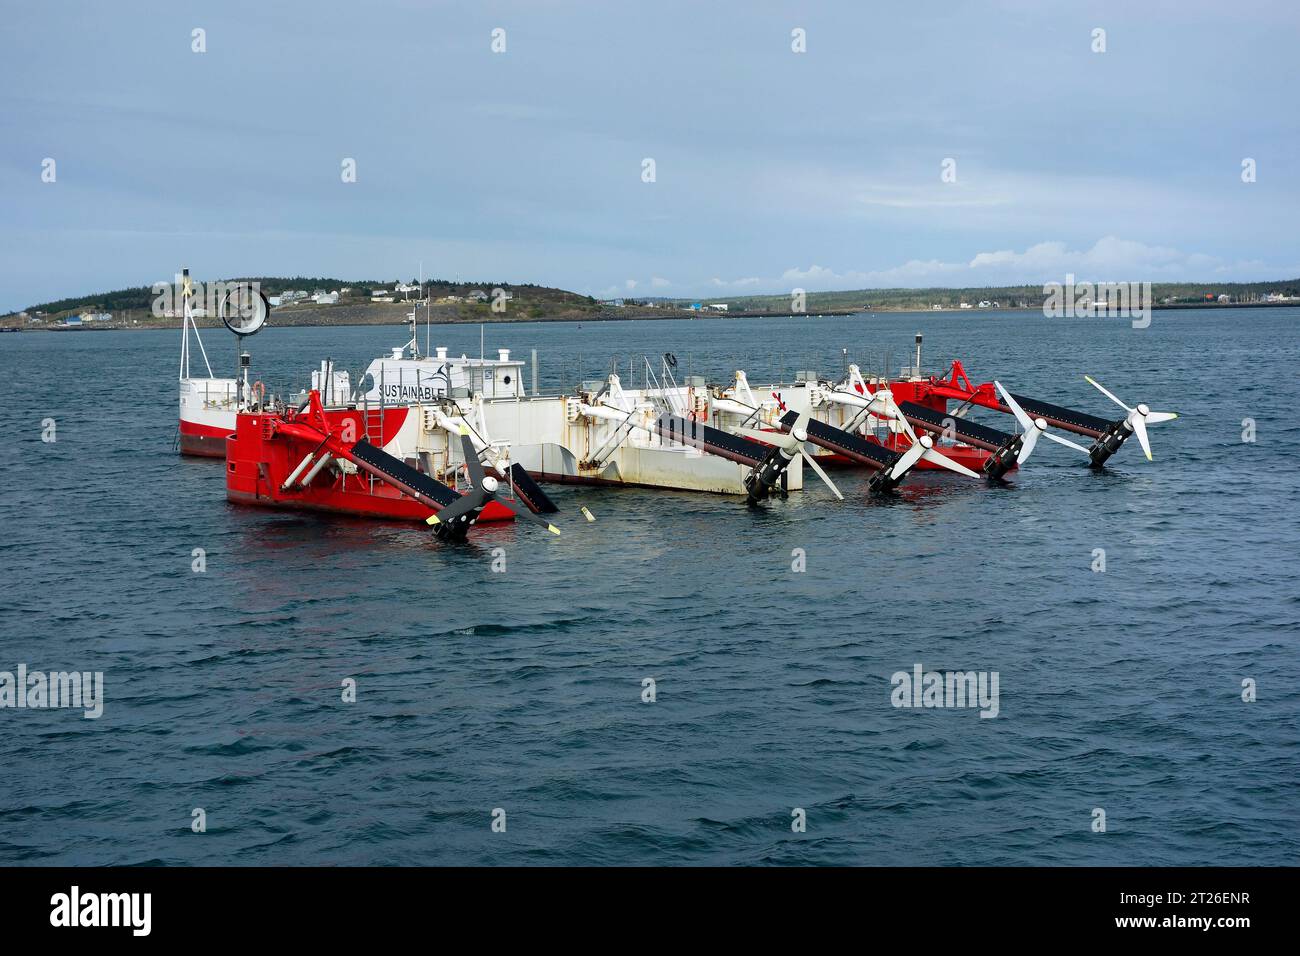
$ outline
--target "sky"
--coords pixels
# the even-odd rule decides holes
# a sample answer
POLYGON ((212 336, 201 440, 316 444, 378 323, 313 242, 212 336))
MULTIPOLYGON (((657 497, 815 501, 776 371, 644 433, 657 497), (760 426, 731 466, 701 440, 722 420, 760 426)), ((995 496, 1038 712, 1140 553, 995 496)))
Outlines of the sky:
POLYGON ((710 296, 842 289, 1089 281, 1256 280, 1300 277, 1300 5, 1290 2, 817 2, 628 0, 441 3, 409 0, 9 2, 0 39, 0 310, 168 279, 184 265, 201 278, 292 274, 387 281, 417 277, 553 285, 598 296, 710 296), (355 182, 344 182, 344 161, 355 161, 355 182))

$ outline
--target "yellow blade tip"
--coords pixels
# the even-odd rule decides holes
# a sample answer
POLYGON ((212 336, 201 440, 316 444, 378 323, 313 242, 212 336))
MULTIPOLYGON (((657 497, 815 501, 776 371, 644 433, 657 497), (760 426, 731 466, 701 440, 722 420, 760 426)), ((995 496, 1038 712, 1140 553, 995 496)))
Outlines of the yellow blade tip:
POLYGON ((435 514, 426 519, 426 523, 430 525, 435 525, 440 523, 438 516, 435 514))
POLYGON ((469 430, 466 425, 462 424, 459 429, 459 434, 465 436, 469 435, 469 430))
POLYGON ((553 525, 548 525, 548 531, 555 535, 560 535, 560 530, 553 525))
POLYGON ((1148 461, 1153 461, 1153 459, 1152 454, 1148 452, 1146 455, 1148 461))

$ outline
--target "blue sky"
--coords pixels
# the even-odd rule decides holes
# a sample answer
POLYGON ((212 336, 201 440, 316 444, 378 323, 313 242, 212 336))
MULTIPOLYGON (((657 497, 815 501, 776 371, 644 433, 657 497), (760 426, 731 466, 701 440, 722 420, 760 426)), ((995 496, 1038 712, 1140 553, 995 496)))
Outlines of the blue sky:
POLYGON ((0 62, 0 312, 61 296, 155 282, 187 264, 201 277, 292 273, 385 279, 427 276, 550 284, 598 295, 720 295, 814 289, 1063 281, 1066 271, 1091 280, 1264 279, 1300 276, 1299 7, 1293 3, 813 2, 335 2, 51 2, 6 8, 0 62), (343 159, 357 160, 357 182, 341 182, 343 159), (807 53, 791 52, 793 29, 806 30, 807 53), (205 29, 207 53, 191 52, 193 29, 205 29), (1257 181, 1242 183, 1242 159, 1256 160, 1257 181), (506 52, 491 52, 491 32, 505 29, 506 52), (55 159, 56 182, 41 182, 43 159, 55 159), (1092 52, 1094 28, 1106 30, 1106 53, 1092 52), (946 158, 956 160, 956 182, 940 180, 946 158), (655 182, 642 182, 643 159, 655 159, 655 182))

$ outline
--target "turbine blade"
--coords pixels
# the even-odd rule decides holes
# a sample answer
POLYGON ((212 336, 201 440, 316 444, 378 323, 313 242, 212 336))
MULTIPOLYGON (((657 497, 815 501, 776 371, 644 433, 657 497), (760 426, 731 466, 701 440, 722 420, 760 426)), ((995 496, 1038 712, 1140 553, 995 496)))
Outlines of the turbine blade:
POLYGON ((791 442, 798 444, 788 433, 764 431, 739 427, 731 429, 732 433, 741 436, 770 445, 785 448, 791 448, 791 442))
POLYGON ((840 501, 844 500, 842 494, 809 452, 805 449, 801 447, 800 452, 804 460, 820 478, 831 490, 840 501))
POLYGON ((1023 432, 1027 435, 1036 430, 1034 423, 1024 411, 1019 404, 999 382, 995 381, 995 386, 1002 396, 1004 401, 1012 411, 1023 432))
POLYGON ((462 423, 460 430, 460 435, 463 453, 467 467, 469 471, 472 483, 477 487, 481 485, 485 476, 485 472, 471 438, 468 427, 462 423))
POLYGON ((1025 432, 1022 439, 1022 446, 1017 458, 1017 463, 1022 464, 1028 459, 1033 450, 1036 446, 1039 436, 1043 433, 1035 425, 1025 432))
POLYGON ((1129 420, 1144 452, 1148 461, 1152 460, 1152 454, 1148 437, 1142 416, 1135 413, 1129 416, 1129 420))
POLYGON ((915 463, 920 460, 925 449, 919 442, 914 442, 890 470, 890 478, 898 480, 910 470, 915 463))
POLYGON ((1085 375, 1085 379, 1115 403, 1129 412, 1133 411, 1102 385, 1089 376, 1085 375))
POLYGON ((546 529, 553 534, 558 535, 562 533, 549 520, 533 512, 527 507, 518 507, 515 502, 506 499, 496 498, 497 503, 503 506, 515 514, 519 518, 525 519, 546 529))
POLYGON ((1089 450, 1081 445, 1070 440, 1056 435, 1050 431, 1043 433, 1047 438, 1062 445, 1072 448, 1086 454, 1090 454, 1089 450))
POLYGON ((487 493, 477 488, 465 494, 427 519, 427 524, 434 525, 448 523, 483 506, 489 497, 487 493))
POLYGON ((980 478, 979 474, 932 448, 925 450, 921 457, 928 461, 958 473, 974 478, 980 478))
POLYGON ((904 433, 914 445, 919 445, 919 441, 918 437, 910 424, 902 414, 900 409, 894 404, 894 409, 896 413, 896 419, 902 427, 904 433))
POLYGON ((1151 412, 1146 417, 1146 424, 1156 424, 1175 419, 1179 417, 1177 413, 1167 412, 1151 412))

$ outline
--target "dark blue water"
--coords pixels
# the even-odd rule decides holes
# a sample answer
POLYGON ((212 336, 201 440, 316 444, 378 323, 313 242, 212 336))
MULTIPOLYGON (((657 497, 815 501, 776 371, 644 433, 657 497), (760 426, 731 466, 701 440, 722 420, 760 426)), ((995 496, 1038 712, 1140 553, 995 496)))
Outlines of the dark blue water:
MULTIPOLYGON (((1088 372, 1126 399, 1183 416, 1153 429, 1154 463, 1126 446, 1103 474, 1049 445, 1004 489, 941 474, 910 479, 893 502, 866 501, 861 473, 838 471, 842 504, 817 487, 755 513, 729 497, 635 490, 558 488, 565 534, 557 539, 526 526, 483 528, 465 548, 440 545, 423 528, 228 506, 220 463, 174 456, 177 332, 25 334, 0 337, 5 437, 0 515, 2 669, 103 670, 107 703, 98 721, 69 710, 0 710, 0 863, 99 864, 837 863, 842 864, 1283 864, 1297 860, 1300 500, 1296 496, 1298 310, 1157 313, 1146 331, 1119 320, 997 315, 488 326, 487 348, 538 349, 546 385, 599 376, 617 356, 674 351, 680 366, 721 381, 743 366, 758 383, 805 366, 838 373, 844 349, 864 367, 905 362, 915 330, 925 331, 927 366, 961 357, 977 382, 997 375, 1016 390, 1108 416, 1118 412, 1082 380, 1088 372), (920 662, 928 669, 998 671, 1001 713, 892 708, 890 675, 920 662), (341 702, 340 682, 357 679, 357 703, 341 702), (794 807, 807 810, 807 833, 790 831, 794 807), (1242 443, 1242 419, 1257 420, 1258 441, 1242 443), (192 549, 206 549, 207 572, 191 572, 192 549), (190 831, 195 807, 207 811, 207 833, 190 831), (491 832, 492 809, 506 809, 506 833, 491 832), (57 442, 40 441, 45 417, 57 420, 57 442), (657 681, 657 702, 640 702, 645 677, 657 681), (1107 833, 1092 833, 1093 808, 1105 809, 1107 833), (794 548, 806 550, 807 572, 790 571, 794 548), (490 571, 496 547, 506 549, 507 572, 490 571), (1106 573, 1092 572, 1093 549, 1106 549, 1106 573), (1241 701, 1245 678, 1257 681, 1258 701, 1241 701)), ((250 343, 264 380, 298 383, 325 354, 353 369, 402 338, 400 328, 269 329, 250 343)), ((436 329, 435 342, 476 355, 478 328, 436 329)), ((214 331, 206 343, 224 373, 234 348, 214 331)))

